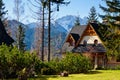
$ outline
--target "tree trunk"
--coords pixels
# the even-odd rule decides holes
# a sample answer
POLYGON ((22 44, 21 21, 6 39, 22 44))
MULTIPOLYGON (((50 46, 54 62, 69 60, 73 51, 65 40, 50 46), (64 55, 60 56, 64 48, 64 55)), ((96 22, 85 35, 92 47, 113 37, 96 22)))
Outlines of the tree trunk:
POLYGON ((42 13, 43 15, 42 28, 42 47, 41 56, 41 60, 44 61, 44 14, 45 2, 43 2, 43 9, 42 13))
POLYGON ((50 37, 51 39, 50 32, 51 30, 50 29, 51 19, 50 21, 51 15, 51 7, 50 0, 48 0, 49 4, 48 5, 49 10, 48 19, 48 61, 50 61, 50 37))
POLYGON ((94 65, 94 69, 95 71, 98 66, 98 62, 97 64, 98 58, 97 53, 95 53, 95 61, 94 65))

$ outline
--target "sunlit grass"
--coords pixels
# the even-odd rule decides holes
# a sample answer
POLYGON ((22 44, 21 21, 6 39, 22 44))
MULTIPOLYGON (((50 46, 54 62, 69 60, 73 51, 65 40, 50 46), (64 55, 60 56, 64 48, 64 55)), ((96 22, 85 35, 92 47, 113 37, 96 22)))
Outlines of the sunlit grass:
POLYGON ((99 70, 97 71, 93 71, 86 74, 81 74, 83 73, 79 74, 71 74, 67 77, 61 77, 58 75, 43 76, 39 77, 41 78, 28 79, 31 80, 120 80, 120 70, 99 70))

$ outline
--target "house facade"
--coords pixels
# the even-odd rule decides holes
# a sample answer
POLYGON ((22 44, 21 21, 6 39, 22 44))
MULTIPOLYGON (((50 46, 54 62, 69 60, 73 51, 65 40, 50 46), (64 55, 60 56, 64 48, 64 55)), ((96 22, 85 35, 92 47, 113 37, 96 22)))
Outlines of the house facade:
POLYGON ((105 47, 99 37, 96 31, 97 27, 100 27, 95 23, 89 23, 88 25, 74 26, 71 30, 66 39, 64 45, 63 43, 62 51, 63 55, 65 52, 71 52, 81 54, 87 57, 89 57, 93 65, 94 70, 95 69, 99 67, 104 67, 106 66, 107 58, 105 52, 106 54, 106 50, 105 47))

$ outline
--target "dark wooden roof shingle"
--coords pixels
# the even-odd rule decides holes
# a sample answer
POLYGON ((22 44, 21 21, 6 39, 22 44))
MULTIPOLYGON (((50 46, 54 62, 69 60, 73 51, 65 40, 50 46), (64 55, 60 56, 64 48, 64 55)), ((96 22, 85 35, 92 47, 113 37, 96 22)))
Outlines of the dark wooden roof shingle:
POLYGON ((86 25, 83 25, 79 26, 74 26, 70 32, 70 33, 79 34, 77 35, 81 36, 83 32, 87 27, 86 25))
POLYGON ((3 24, 1 20, 0 21, 0 45, 3 43, 7 45, 11 45, 14 41, 7 33, 3 24))
POLYGON ((85 45, 80 45, 72 50, 72 52, 79 53, 89 52, 92 53, 102 53, 106 52, 106 50, 102 44, 99 44, 95 46, 94 44, 89 44, 85 45))

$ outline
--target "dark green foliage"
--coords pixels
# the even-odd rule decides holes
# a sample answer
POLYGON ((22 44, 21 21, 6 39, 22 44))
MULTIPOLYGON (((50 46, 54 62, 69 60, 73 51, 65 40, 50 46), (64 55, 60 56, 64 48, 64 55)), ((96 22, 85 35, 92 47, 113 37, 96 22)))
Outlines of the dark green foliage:
POLYGON ((76 17, 75 26, 80 26, 80 17, 78 16, 76 17))
POLYGON ((116 26, 120 28, 120 0, 104 0, 107 6, 108 7, 104 7, 100 5, 100 8, 107 14, 103 15, 102 15, 105 20, 107 20, 107 21, 109 24, 114 26, 115 27, 116 26))
POLYGON ((89 59, 85 57, 80 55, 80 54, 75 55, 74 53, 70 53, 66 54, 66 58, 65 56, 62 60, 56 59, 52 60, 49 62, 44 62, 44 66, 41 70, 41 74, 48 75, 60 74, 61 73, 65 71, 68 71, 70 73, 85 73, 92 69, 91 63, 89 59))
POLYGON ((60 72, 61 68, 59 67, 61 67, 60 63, 61 62, 56 59, 55 59, 53 60, 52 60, 48 62, 44 62, 44 66, 41 70, 41 74, 50 75, 58 74, 60 72))
POLYGON ((59 11, 59 6, 62 4, 67 5, 71 2, 70 1, 60 0, 51 0, 51 2, 57 4, 57 11, 59 11))
POLYGON ((42 63, 40 59, 36 58, 34 67, 36 75, 37 74, 41 74, 41 70, 44 66, 44 65, 43 61, 42 63))
POLYGON ((79 54, 75 55, 72 53, 67 54, 66 57, 61 60, 57 59, 57 58, 53 60, 52 60, 49 62, 41 62, 39 58, 38 58, 35 53, 34 55, 33 53, 31 54, 28 52, 21 53, 16 47, 9 47, 5 45, 1 45, 0 48, 0 77, 1 79, 14 78, 18 77, 19 80, 28 80, 26 79, 32 75, 39 74, 49 75, 58 74, 59 74, 64 71, 68 71, 70 73, 75 73, 86 72, 91 69, 91 65, 89 59, 80 55, 79 54))
POLYGON ((103 21, 104 19, 104 24, 101 24, 99 30, 101 39, 103 40, 107 50, 107 55, 111 56, 115 56, 118 57, 120 53, 120 0, 104 0, 107 6, 108 7, 104 7, 100 5, 100 8, 107 14, 103 15, 102 16, 103 21))
POLYGON ((89 59, 79 54, 68 53, 64 59, 62 61, 63 66, 63 70, 68 71, 70 73, 75 73, 86 72, 91 69, 91 63, 89 59))
POLYGON ((5 7, 3 1, 4 0, 0 0, 0 20, 4 20, 5 19, 4 16, 7 12, 6 10, 5 12, 5 7))
POLYGON ((38 62, 40 61, 36 55, 37 54, 31 54, 27 52, 24 52, 24 54, 20 52, 17 48, 13 47, 9 47, 5 45, 1 45, 0 48, 0 78, 9 78, 18 77, 24 79, 22 78, 26 78, 33 74, 34 70, 37 71, 35 70, 38 62))
POLYGON ((120 70, 120 65, 119 65, 115 67, 116 70, 120 70))
POLYGON ((25 45, 24 41, 25 35, 25 31, 24 26, 23 28, 20 24, 18 27, 18 31, 16 36, 17 38, 17 46, 20 51, 23 52, 25 51, 25 45))
POLYGON ((91 22, 97 22, 97 18, 98 19, 95 7, 93 6, 90 10, 89 16, 87 17, 88 19, 88 23, 91 22))
POLYGON ((103 41, 105 46, 107 50, 107 55, 110 56, 117 56, 115 57, 119 56, 120 52, 120 36, 119 32, 118 34, 119 30, 115 30, 108 25, 102 24, 100 24, 100 28, 99 26, 98 31, 100 35, 99 35, 102 40, 103 41))

